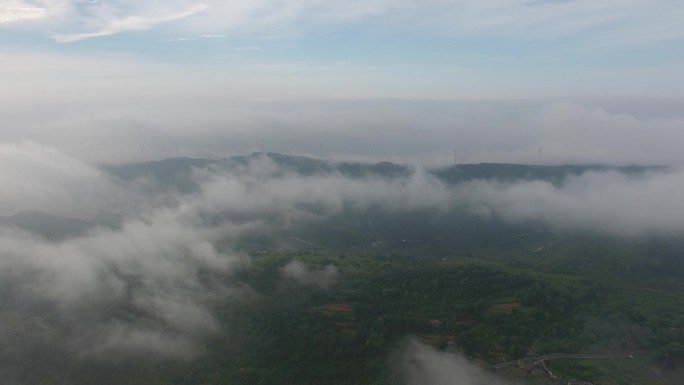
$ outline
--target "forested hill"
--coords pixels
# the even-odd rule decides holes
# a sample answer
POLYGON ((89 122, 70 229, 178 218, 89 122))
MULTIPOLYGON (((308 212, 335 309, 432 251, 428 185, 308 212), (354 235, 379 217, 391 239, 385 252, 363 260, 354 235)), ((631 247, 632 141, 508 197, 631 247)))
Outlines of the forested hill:
MULTIPOLYGON (((349 178, 394 178, 410 175, 416 168, 410 165, 385 162, 368 163, 356 162, 344 162, 300 156, 293 156, 274 153, 252 153, 252 154, 215 160, 186 158, 182 157, 138 163, 104 166, 106 171, 123 180, 128 181, 138 178, 149 178, 169 187, 174 186, 179 192, 190 192, 198 187, 192 177, 193 170, 210 168, 223 171, 239 170, 267 159, 279 167, 278 173, 292 173, 305 176, 322 175, 337 173, 349 178)), ((632 175, 645 173, 651 171, 664 171, 668 167, 656 166, 566 165, 548 166, 493 163, 480 163, 478 164, 462 164, 441 168, 426 169, 426 172, 449 184, 453 184, 480 179, 506 181, 529 180, 542 180, 554 183, 561 183, 566 177, 579 175, 590 171, 599 172, 612 171, 632 175)))
POLYGON ((256 153, 248 155, 216 160, 180 158, 107 167, 108 171, 124 182, 140 178, 150 181, 160 189, 189 193, 198 191, 202 170, 218 170, 218 175, 235 176, 234 185, 260 197, 259 207, 268 207, 269 202, 286 202, 296 194, 296 209, 300 216, 293 220, 282 212, 264 210, 259 214, 240 212, 238 200, 228 211, 205 213, 203 218, 212 223, 220 223, 230 220, 267 220, 270 225, 267 229, 257 226, 231 242, 230 248, 251 254, 258 254, 286 250, 290 252, 318 252, 348 254, 397 254, 441 258, 445 255, 485 255, 493 259, 501 258, 509 259, 512 252, 523 263, 561 271, 619 271, 625 275, 672 276, 684 272, 681 249, 682 241, 679 237, 648 237, 633 239, 596 234, 584 230, 560 231, 550 223, 533 218, 528 220, 511 220, 483 212, 461 203, 457 196, 464 194, 456 185, 477 180, 511 182, 544 181, 556 185, 563 184, 568 178, 592 172, 612 172, 625 175, 636 175, 666 171, 664 166, 634 166, 580 165, 546 166, 484 163, 459 165, 424 171, 447 186, 437 186, 427 179, 412 184, 408 181, 417 168, 387 162, 369 163, 339 162, 308 157, 256 153), (448 207, 428 203, 428 195, 442 187, 447 187, 435 193, 444 193, 448 207), (357 180, 362 181, 353 189, 356 198, 350 199, 350 192, 338 192, 357 180), (400 195, 395 206, 383 204, 401 189, 407 190, 400 195), (292 189, 292 184, 304 184, 296 193, 282 193, 287 189, 292 189), (343 202, 332 210, 326 198, 337 193, 331 202, 343 202), (255 180, 263 182, 268 193, 254 187, 255 180), (292 178, 288 183, 273 182, 273 178, 286 180, 294 175, 305 178, 292 178), (265 172, 263 180, 250 178, 265 172), (343 176, 325 180, 324 176, 343 176), (305 195, 317 191, 309 199, 305 195))
POLYGON ((471 373, 494 372, 519 384, 551 385, 561 383, 676 385, 684 383, 684 240, 675 221, 672 232, 642 232, 632 236, 589 226, 607 213, 601 209, 619 197, 614 193, 637 188, 636 198, 612 211, 615 227, 647 215, 655 198, 640 184, 660 186, 677 175, 658 167, 565 166, 474 164, 427 170, 385 162, 369 163, 338 162, 268 153, 215 160, 181 158, 105 167, 120 186, 111 186, 113 198, 103 197, 102 216, 86 222, 34 211, 0 219, 8 251, 6 274, 0 285, 0 376, 5 384, 231 384, 329 385, 442 383, 396 381, 393 362, 415 363, 413 354, 403 359, 407 337, 435 358, 437 372, 448 362, 463 362, 471 373), (577 202, 556 216, 540 216, 573 199, 577 202), (563 218, 587 207, 577 226, 563 218), (549 373, 534 367, 534 355, 545 358, 549 373), (642 210, 631 210, 644 196, 649 200, 642 210), (130 208, 118 217, 118 203, 130 203, 130 208), (533 215, 517 216, 523 208, 533 215), (606 192, 605 183, 618 181, 606 192), (611 360, 588 360, 591 355, 611 360), (596 193, 601 199, 589 206, 596 193))
POLYGON ((443 181, 450 183, 457 183, 480 179, 507 181, 530 180, 544 180, 555 184, 560 183, 566 178, 580 175, 587 172, 604 172, 611 171, 631 175, 637 175, 652 171, 665 171, 668 167, 660 166, 636 166, 586 165, 564 165, 546 166, 490 163, 482 163, 478 164, 465 164, 428 171, 443 181))
POLYGON ((80 219, 56 215, 35 210, 25 210, 8 217, 0 217, 0 227, 15 227, 50 240, 58 240, 81 235, 93 224, 80 219))

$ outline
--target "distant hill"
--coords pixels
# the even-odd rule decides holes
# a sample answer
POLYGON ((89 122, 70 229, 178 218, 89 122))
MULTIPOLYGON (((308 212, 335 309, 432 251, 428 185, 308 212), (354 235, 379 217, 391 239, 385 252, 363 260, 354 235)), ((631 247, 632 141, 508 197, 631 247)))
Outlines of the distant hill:
MULTIPOLYGON (((170 280, 182 290, 168 293, 169 284, 138 273, 139 260, 147 261, 144 252, 120 263, 103 263, 102 277, 114 277, 125 289, 102 302, 74 301, 69 307, 53 306, 41 297, 31 302, 21 288, 44 287, 30 275, 8 273, 0 283, 0 337, 5 337, 0 353, 0 376, 4 383, 41 384, 146 384, 153 383, 310 384, 397 383, 386 375, 387 358, 411 334, 441 350, 469 354, 490 372, 507 360, 506 374, 517 373, 521 384, 550 384, 552 380, 521 368, 512 361, 531 352, 615 355, 611 360, 549 360, 545 363, 561 378, 581 378, 598 383, 682 384, 681 373, 684 351, 684 236, 624 238, 585 231, 560 231, 547 224, 531 221, 509 222, 494 215, 480 215, 460 206, 385 206, 377 199, 363 205, 345 205, 335 210, 320 210, 314 205, 296 208, 312 215, 288 216, 286 221, 271 212, 253 214, 212 207, 199 218, 217 231, 210 238, 217 251, 251 255, 250 262, 237 273, 202 267, 177 270, 199 275, 201 286, 170 280), (186 303, 174 301, 177 293, 188 298, 210 298, 207 307, 221 327, 206 337, 200 329, 196 335, 204 353, 194 361, 146 361, 135 343, 130 357, 109 361, 95 353, 94 360, 68 354, 83 345, 90 355, 92 338, 99 342, 99 331, 126 330, 159 331, 160 338, 173 340, 175 326, 138 307, 139 293, 179 309, 186 303), (306 264, 305 275, 334 270, 336 285, 324 289, 302 286, 282 274, 294 259, 306 264), (222 282, 245 295, 195 297, 198 289, 212 290, 222 282), (222 221, 257 223, 221 239, 222 221), (331 313, 318 311, 326 306, 345 310, 331 313)), ((335 161, 267 153, 216 160, 181 158, 105 167, 123 185, 143 179, 153 195, 160 188, 189 194, 199 187, 194 179, 197 170, 213 169, 236 173, 266 170, 285 177, 292 174, 310 176, 342 175, 366 181, 410 177, 414 167, 383 162, 373 164, 335 161), (280 166, 261 168, 265 159, 280 166)), ((542 180, 555 184, 589 171, 611 171, 632 175, 666 170, 662 167, 540 166, 505 164, 467 164, 425 171, 451 186, 480 179, 508 182, 542 180)), ((0 219, 0 226, 23 229, 53 241, 79 235, 106 219, 98 218, 92 222, 35 211, 25 211, 0 219)), ((148 259, 153 269, 162 269, 178 260, 165 257, 148 259)))
MULTIPOLYGON (((167 188, 172 188, 184 193, 195 191, 198 187, 192 176, 193 170, 212 168, 225 171, 229 171, 244 167, 256 161, 267 158, 281 167, 281 172, 309 176, 337 173, 352 178, 364 178, 371 177, 394 178, 410 175, 414 170, 414 166, 383 162, 373 163, 343 162, 300 156, 293 156, 274 153, 252 153, 252 154, 216 160, 184 158, 171 158, 166 160, 127 164, 105 167, 106 171, 123 181, 131 181, 140 178, 147 178, 167 188)), ((570 165, 548 166, 489 163, 464 164, 442 168, 427 169, 426 171, 449 185, 480 179, 509 182, 521 180, 542 180, 556 184, 561 183, 567 177, 580 175, 589 171, 613 171, 630 175, 640 174, 651 171, 664 171, 668 167, 660 166, 621 166, 599 165, 570 165)))
POLYGON ((108 166, 103 166, 104 170, 122 181, 131 181, 141 178, 150 180, 166 188, 174 189, 182 193, 189 193, 197 190, 198 186, 193 179, 193 170, 209 169, 210 168, 221 171, 235 171, 266 158, 272 161, 281 167, 280 174, 291 173, 307 176, 326 175, 336 173, 353 178, 375 177, 392 178, 410 175, 412 167, 385 162, 380 162, 372 164, 347 162, 339 162, 299 156, 292 156, 273 153, 253 153, 247 155, 215 160, 184 158, 172 158, 164 160, 108 166))
MULTIPOLYGON (((337 212, 290 223, 287 227, 248 232, 230 244, 231 248, 249 253, 259 253, 277 250, 325 252, 345 254, 360 253, 413 255, 440 257, 447 255, 472 255, 509 260, 514 253, 519 263, 560 270, 609 270, 618 268, 625 272, 649 272, 656 275, 684 273, 680 250, 681 240, 641 240, 625 245, 624 240, 582 232, 557 233, 549 224, 534 221, 508 222, 496 216, 482 216, 462 208, 447 210, 425 207, 402 210, 390 210, 378 205, 355 207, 351 205, 337 212)), ((107 167, 108 171, 124 182, 141 178, 153 181, 159 187, 185 193, 196 191, 199 187, 193 179, 193 171, 211 168, 228 172, 244 172, 251 165, 258 167, 259 162, 267 159, 280 166, 273 171, 277 177, 289 174, 308 176, 341 175, 354 179, 373 178, 394 179, 408 176, 415 170, 412 166, 383 162, 373 163, 343 162, 299 156, 255 153, 218 160, 179 158, 107 167)), ((568 178, 586 173, 611 171, 628 175, 666 171, 666 167, 656 166, 565 165, 553 166, 484 163, 460 165, 424 170, 449 186, 476 180, 491 180, 505 182, 541 180, 558 185, 568 178)), ((216 213, 210 220, 213 224, 230 217, 230 213, 216 213)))
POLYGON ((634 175, 652 171, 665 171, 668 167, 660 166, 621 166, 599 165, 572 165, 544 166, 509 164, 483 163, 479 164, 466 164, 431 170, 430 172, 441 180, 450 184, 454 184, 478 179, 497 180, 507 182, 522 180, 543 180, 551 183, 558 184, 568 177, 577 176, 587 172, 600 172, 613 171, 629 175, 634 175))
POLYGON ((215 162, 210 160, 180 157, 157 161, 151 161, 139 163, 131 163, 119 165, 103 166, 104 170, 116 177, 124 181, 129 182, 139 178, 149 178, 168 187, 173 187, 179 191, 184 193, 188 193, 196 190, 197 186, 192 177, 192 170, 195 168, 206 168, 215 162))
POLYGON ((91 225, 89 222, 74 218, 67 217, 46 213, 41 211, 25 210, 8 217, 0 217, 0 223, 9 226, 13 226, 50 240, 58 240, 76 236, 83 234, 91 225))

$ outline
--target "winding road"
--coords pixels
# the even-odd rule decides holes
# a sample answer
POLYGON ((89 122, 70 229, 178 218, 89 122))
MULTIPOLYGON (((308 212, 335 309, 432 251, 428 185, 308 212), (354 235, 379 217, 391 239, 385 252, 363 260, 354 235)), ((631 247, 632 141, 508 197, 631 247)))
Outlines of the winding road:
POLYGON ((632 358, 644 352, 641 351, 633 351, 633 352, 602 354, 586 354, 554 353, 545 355, 528 357, 506 362, 488 367, 489 368, 502 368, 512 364, 516 364, 521 361, 526 362, 533 365, 536 362, 542 362, 555 359, 609 359, 632 358))

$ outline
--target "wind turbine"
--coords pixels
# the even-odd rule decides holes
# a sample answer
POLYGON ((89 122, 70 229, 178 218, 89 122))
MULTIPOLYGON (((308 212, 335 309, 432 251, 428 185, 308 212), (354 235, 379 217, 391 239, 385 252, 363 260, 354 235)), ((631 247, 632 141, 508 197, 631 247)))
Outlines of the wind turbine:
POLYGON ((542 165, 541 164, 541 154, 544 147, 545 146, 543 146, 538 149, 538 166, 542 165))
POLYGON ((370 147, 370 160, 372 164, 373 161, 373 145, 371 142, 370 147))
POLYGON ((322 159, 322 142, 319 142, 319 158, 322 159))
POLYGON ((454 166, 457 166, 458 164, 457 150, 458 149, 454 148, 454 166))
POLYGON ((262 154, 265 154, 265 139, 263 138, 261 138, 261 144, 262 154))

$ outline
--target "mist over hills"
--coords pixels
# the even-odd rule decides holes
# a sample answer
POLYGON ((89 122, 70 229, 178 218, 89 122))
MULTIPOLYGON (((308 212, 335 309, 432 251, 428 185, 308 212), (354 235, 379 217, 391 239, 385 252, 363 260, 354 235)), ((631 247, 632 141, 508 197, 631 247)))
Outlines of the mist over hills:
POLYGON ((644 251, 664 242, 677 244, 681 233, 653 229, 649 217, 660 222, 664 217, 658 212, 642 213, 640 205, 656 209, 652 202, 622 201, 621 194, 638 194, 639 186, 669 178, 672 170, 665 166, 562 165, 550 166, 483 163, 457 165, 443 168, 423 169, 404 164, 343 162, 299 156, 255 153, 247 155, 217 160, 174 158, 159 161, 110 166, 104 169, 126 183, 138 180, 152 181, 155 189, 177 191, 183 194, 202 194, 214 183, 246 189, 236 196, 226 196, 224 209, 203 213, 204 221, 215 224, 227 222, 260 223, 228 241, 231 248, 251 253, 286 252, 397 253, 407 255, 478 255, 502 247, 521 251, 523 260, 563 269, 598 269, 617 268, 636 273, 647 270, 675 274, 680 271, 678 247, 662 247, 658 267, 640 257, 644 251), (565 248, 584 248, 583 243, 628 243, 634 248, 617 257, 610 252, 580 262, 576 256, 566 260, 565 248), (530 247, 534 249, 546 244, 554 245, 528 255, 530 247), (240 209, 245 201, 244 194, 250 197, 248 208, 240 209))
MULTIPOLYGON (((664 196, 656 202, 640 199, 659 185, 679 185, 679 173, 663 166, 563 165, 555 166, 500 164, 462 164, 443 168, 425 169, 403 164, 346 162, 270 153, 253 153, 248 155, 216 160, 207 159, 175 158, 149 162, 102 166, 104 178, 112 182, 105 188, 114 192, 88 221, 34 210, 3 218, 2 222, 54 241, 78 237, 95 226, 116 231, 132 219, 147 221, 165 211, 184 216, 191 215, 196 227, 216 229, 219 246, 246 253, 288 251, 359 253, 391 253, 433 255, 455 253, 475 255, 493 247, 526 248, 530 243, 557 242, 561 238, 571 243, 577 238, 598 234, 623 241, 635 236, 639 243, 680 239, 684 226, 667 204, 680 201, 664 196)), ((657 255, 670 260, 677 247, 666 247, 657 255)), ((612 263, 619 265, 628 258, 619 258, 612 263)), ((573 260, 560 264, 577 265, 573 260)))
MULTIPOLYGON (((212 383, 211 374, 247 384, 287 377, 294 384, 307 360, 332 359, 310 369, 311 380, 337 378, 329 383, 345 384, 346 364, 366 365, 363 379, 375 379, 392 346, 405 336, 439 331, 443 343, 457 335, 469 355, 520 354, 531 344, 549 342, 551 348, 590 349, 596 322, 603 325, 605 316, 589 306, 586 314, 556 328, 572 341, 563 346, 549 326, 543 333, 495 343, 471 337, 472 318, 499 327, 499 315, 488 318, 492 304, 535 298, 537 285, 546 296, 522 312, 516 322, 537 322, 548 314, 563 320, 563 310, 550 309, 560 292, 543 287, 560 276, 572 276, 576 292, 563 294, 567 305, 574 294, 583 298, 603 287, 597 282, 607 277, 637 286, 660 289, 684 273, 684 220, 680 217, 682 173, 666 167, 552 166, 477 164, 431 169, 388 163, 357 163, 272 154, 255 154, 219 160, 180 158, 96 168, 51 150, 32 145, 16 148, 20 166, 29 153, 34 160, 32 174, 11 173, 18 192, 1 190, 3 208, 33 210, 5 216, 0 227, 0 298, 0 342, 1 374, 17 383, 40 384, 56 375, 54 383, 153 383, 212 383), (438 317, 458 320, 455 330, 434 330, 425 320, 438 317), (344 314, 318 314, 326 303, 341 305, 344 314), (571 329, 585 331, 578 343, 568 336, 571 329), (295 331, 302 324, 315 331, 304 337, 295 331), (311 344, 328 352, 311 356, 311 344), (180 379, 185 372, 204 380, 180 379), (34 362, 46 371, 30 371, 34 362), (443 298, 443 285, 454 294, 443 298), (299 352, 290 358, 289 347, 299 352)), ((406 356, 440 362, 451 359, 430 347, 411 344, 406 356)), ((653 330, 680 324, 677 314, 644 327, 653 330)), ((641 335, 630 331, 623 346, 633 346, 641 335)), ((632 315, 614 315, 629 330, 632 315)), ((453 370, 471 371, 466 359, 453 370)), ((641 324, 649 317, 647 310, 638 310, 641 324)), ((659 348, 665 345, 649 340, 641 344, 659 348)), ((602 343, 613 336, 601 331, 602 343)))
POLYGON ((0 217, 0 225, 13 226, 50 240, 58 240, 80 236, 84 234, 86 230, 93 225, 89 222, 79 219, 51 214, 40 211, 26 210, 7 217, 0 217))
POLYGON ((388 178, 406 176, 411 173, 412 167, 404 165, 397 165, 387 162, 381 162, 373 164, 341 162, 330 161, 301 156, 291 156, 274 153, 253 153, 247 155, 215 160, 186 158, 182 157, 165 159, 165 160, 109 166, 105 166, 104 170, 125 181, 129 181, 139 178, 151 178, 162 185, 185 193, 197 190, 198 185, 193 178, 193 170, 209 169, 209 170, 226 172, 235 171, 248 167, 251 163, 266 159, 273 162, 279 169, 273 176, 283 176, 286 172, 304 176, 312 176, 336 173, 352 178, 362 178, 372 176, 388 178))
MULTIPOLYGON (((222 242, 231 249, 252 253, 273 252, 279 250, 297 251, 426 253, 432 255, 457 252, 470 255, 494 245, 521 248, 529 242, 595 232, 619 236, 637 234, 644 239, 679 239, 676 233, 653 231, 649 223, 642 224, 650 215, 635 212, 635 219, 630 217, 634 202, 622 202, 619 196, 631 189, 670 177, 670 169, 663 166, 564 165, 550 166, 503 164, 466 164, 434 169, 422 169, 409 165, 385 162, 369 163, 343 162, 299 156, 254 153, 220 160, 175 158, 149 162, 104 166, 105 173, 112 176, 116 186, 127 191, 125 205, 134 208, 130 212, 110 203, 117 211, 100 210, 100 216, 87 221, 67 217, 28 212, 3 220, 49 239, 56 240, 82 235, 85 229, 96 224, 115 229, 130 215, 143 214, 158 207, 175 207, 189 199, 195 205, 209 205, 198 213, 201 226, 218 227, 228 224, 241 227, 238 236, 228 235, 222 242), (602 210, 607 210, 603 218, 587 220, 602 210), (626 215, 630 218, 620 219, 614 215, 626 215), (596 209, 589 207, 595 199, 596 209)), ((650 208, 653 203, 639 202, 650 208)))
MULTIPOLYGON (((174 188, 181 192, 192 192, 198 187, 192 178, 192 170, 210 169, 218 171, 229 171, 247 167, 251 162, 267 159, 279 167, 278 175, 289 173, 305 176, 319 176, 336 173, 351 178, 363 178, 374 177, 393 178, 406 177, 416 170, 415 166, 387 162, 367 163, 338 161, 299 156, 284 155, 275 153, 252 153, 252 154, 215 160, 186 158, 182 157, 155 161, 108 166, 104 166, 104 170, 123 180, 130 181, 141 177, 151 178, 165 186, 174 188)), ((460 164, 448 167, 425 169, 427 173, 446 183, 454 184, 476 180, 493 180, 505 182, 512 182, 522 180, 541 180, 558 184, 568 177, 580 175, 587 172, 605 172, 612 171, 629 175, 636 175, 656 171, 665 172, 669 167, 663 166, 566 165, 548 166, 495 163, 480 163, 478 164, 460 164)))

